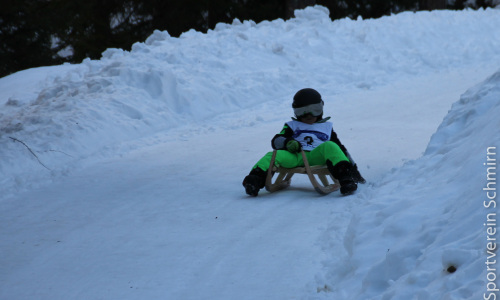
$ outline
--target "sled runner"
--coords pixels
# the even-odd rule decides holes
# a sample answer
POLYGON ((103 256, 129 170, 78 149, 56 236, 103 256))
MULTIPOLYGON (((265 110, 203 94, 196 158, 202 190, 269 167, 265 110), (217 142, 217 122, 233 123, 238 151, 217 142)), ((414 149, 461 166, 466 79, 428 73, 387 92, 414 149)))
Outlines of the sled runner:
POLYGON ((303 150, 301 152, 304 163, 304 167, 291 168, 291 169, 274 166, 277 150, 274 149, 267 175, 265 186, 266 190, 272 193, 273 192, 286 188, 290 185, 292 176, 295 174, 307 174, 315 190, 320 194, 325 195, 337 190, 340 189, 340 185, 337 180, 333 178, 326 165, 318 166, 310 166, 305 154, 303 150), (273 175, 278 174, 273 184, 273 175), (331 179, 332 183, 327 179, 328 175, 331 179), (318 177, 321 183, 315 178, 318 177))

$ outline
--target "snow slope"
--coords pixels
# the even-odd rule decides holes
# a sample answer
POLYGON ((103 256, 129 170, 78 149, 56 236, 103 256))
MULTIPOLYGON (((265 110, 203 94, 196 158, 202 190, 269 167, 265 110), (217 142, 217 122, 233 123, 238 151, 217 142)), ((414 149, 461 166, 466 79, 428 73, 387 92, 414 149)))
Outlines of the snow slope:
POLYGON ((258 23, 249 21, 220 24, 206 35, 191 30, 177 39, 157 30, 145 43, 135 43, 131 52, 110 48, 99 61, 26 70, 0 79, 0 222, 0 299, 420 299, 476 299, 488 292, 487 235, 486 216, 496 211, 484 207, 487 149, 500 146, 500 72, 500 10, 404 13, 375 20, 329 20, 327 9, 317 6, 296 12, 296 19, 258 23), (351 197, 317 196, 304 178, 296 178, 287 191, 247 198, 240 181, 259 157, 269 150, 269 141, 291 114, 290 99, 298 89, 312 86, 322 92, 327 115, 332 115, 335 128, 369 182, 351 197), (451 274, 445 271, 451 264, 458 270, 451 274))
MULTIPOLYGON (((324 281, 334 284, 331 289, 344 294, 347 299, 353 296, 338 288, 346 286, 354 287, 356 299, 481 299, 486 289, 486 280, 489 273, 485 264, 489 255, 491 262, 496 261, 496 255, 486 254, 487 244, 496 236, 487 234, 487 227, 497 228, 496 215, 492 215, 487 220, 487 214, 496 214, 496 209, 486 193, 488 167, 496 167, 498 150, 500 143, 500 72, 497 72, 480 85, 470 89, 455 103, 432 138, 423 156, 390 173, 368 190, 364 191, 354 203, 353 214, 345 233, 343 255, 336 262, 329 265, 329 274, 324 281), (451 275, 446 271, 452 265, 458 270, 451 275), (485 223, 493 225, 485 227, 485 223)), ((496 188, 496 184, 490 184, 489 188, 496 188)))

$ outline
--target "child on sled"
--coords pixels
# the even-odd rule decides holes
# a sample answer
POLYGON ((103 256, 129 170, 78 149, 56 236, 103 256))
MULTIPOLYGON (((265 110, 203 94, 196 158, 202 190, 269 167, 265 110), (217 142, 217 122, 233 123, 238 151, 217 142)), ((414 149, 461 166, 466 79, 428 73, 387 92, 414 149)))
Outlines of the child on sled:
MULTIPOLYGON (((331 175, 339 181, 341 194, 346 195, 354 193, 357 188, 357 183, 365 183, 364 179, 359 172, 356 165, 345 147, 340 141, 333 129, 332 123, 327 121, 331 118, 323 118, 323 101, 320 94, 315 89, 307 88, 298 91, 294 96, 292 106, 294 110, 295 118, 285 124, 281 132, 272 139, 272 148, 277 150, 275 164, 285 168, 303 167, 304 163, 300 153, 303 149, 310 165, 326 165, 331 175)), ((244 178, 243 185, 247 194, 253 196, 257 196, 260 189, 265 186, 266 178, 273 152, 269 152, 256 163, 248 175, 244 178)))

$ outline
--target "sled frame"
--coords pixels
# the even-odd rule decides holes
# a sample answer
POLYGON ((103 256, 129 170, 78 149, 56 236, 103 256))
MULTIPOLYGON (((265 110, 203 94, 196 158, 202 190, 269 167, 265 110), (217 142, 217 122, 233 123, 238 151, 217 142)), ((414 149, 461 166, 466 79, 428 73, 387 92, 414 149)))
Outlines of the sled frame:
POLYGON ((304 167, 286 168, 275 166, 275 162, 277 150, 274 150, 272 155, 269 169, 268 169, 265 186, 266 190, 272 193, 288 187, 291 183, 291 179, 294 174, 307 174, 310 181, 316 191, 321 195, 325 195, 337 190, 340 189, 340 184, 330 173, 326 165, 310 166, 304 151, 302 149, 301 153, 304 163, 304 167), (276 173, 278 175, 273 183, 273 178, 276 173), (328 175, 332 182, 327 179, 328 175), (320 182, 316 179, 318 178, 320 182))

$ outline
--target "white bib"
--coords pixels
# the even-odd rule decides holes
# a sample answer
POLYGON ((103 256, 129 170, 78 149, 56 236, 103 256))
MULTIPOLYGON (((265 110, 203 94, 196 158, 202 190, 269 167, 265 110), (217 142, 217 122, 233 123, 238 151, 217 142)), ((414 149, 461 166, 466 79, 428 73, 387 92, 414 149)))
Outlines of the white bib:
POLYGON ((290 121, 286 123, 293 130, 293 138, 298 141, 301 145, 303 150, 310 151, 319 145, 326 141, 330 140, 332 130, 333 126, 331 122, 317 123, 311 124, 311 125, 297 121, 290 121))

